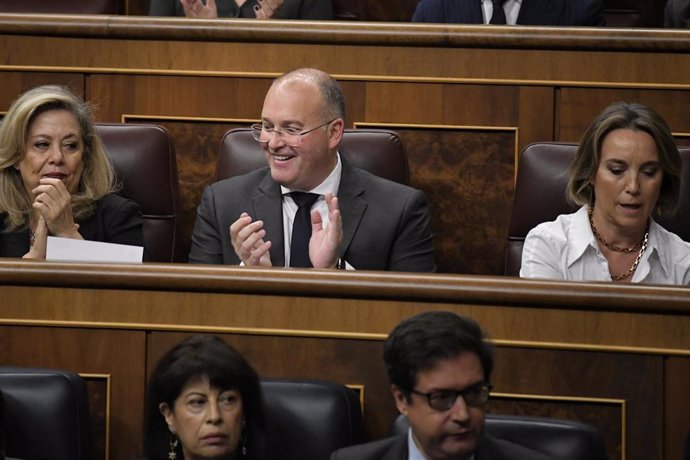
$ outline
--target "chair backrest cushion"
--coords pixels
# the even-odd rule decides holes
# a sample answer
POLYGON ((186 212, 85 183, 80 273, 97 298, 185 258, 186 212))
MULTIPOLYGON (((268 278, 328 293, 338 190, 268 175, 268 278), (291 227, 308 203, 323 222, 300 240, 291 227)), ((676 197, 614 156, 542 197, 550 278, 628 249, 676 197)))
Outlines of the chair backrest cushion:
POLYGON ((76 460, 93 458, 87 390, 84 381, 76 373, 59 370, 5 367, 0 367, 0 394, 3 399, 3 404, 6 450, 6 456, 24 459, 72 459, 76 460))
MULTIPOLYGON (((520 155, 513 204, 509 226, 508 243, 506 252, 505 275, 519 276, 523 243, 528 232, 541 223, 555 220, 560 215, 575 212, 577 207, 567 201, 566 196, 569 168, 577 149, 577 144, 563 143, 535 143, 527 146, 520 155)), ((684 241, 690 241, 690 148, 679 149, 683 165, 679 208, 675 216, 654 216, 655 220, 668 230, 679 235, 684 241)))
POLYGON ((314 460, 328 460, 332 452, 339 448, 363 442, 363 433, 361 409, 357 393, 343 385, 329 382, 302 380, 262 379, 261 384, 265 402, 265 412, 273 458, 287 460, 309 459, 314 460))
MULTIPOLYGON (((396 132, 388 130, 366 129, 347 129, 344 134, 338 151, 354 166, 368 171, 376 175, 402 184, 409 185, 409 172, 407 158, 400 137, 396 132)), ((248 128, 232 129, 223 136, 216 171, 216 180, 242 175, 267 165, 261 145, 252 137, 251 132, 248 128)))
MULTIPOLYGON (((545 454, 552 458, 562 460, 604 460, 608 458, 603 437, 597 429, 587 424, 574 421, 537 417, 491 414, 487 414, 485 421, 485 434, 493 438, 505 440, 545 454)), ((399 435, 407 432, 410 424, 404 415, 399 415, 390 429, 390 435, 399 435)))
POLYGON ((120 194, 140 204, 144 222, 144 242, 148 261, 159 262, 186 261, 186 253, 179 240, 180 202, 176 160, 173 143, 167 130, 161 126, 148 124, 116 124, 98 123, 96 127, 96 132, 104 142, 122 186, 120 194))

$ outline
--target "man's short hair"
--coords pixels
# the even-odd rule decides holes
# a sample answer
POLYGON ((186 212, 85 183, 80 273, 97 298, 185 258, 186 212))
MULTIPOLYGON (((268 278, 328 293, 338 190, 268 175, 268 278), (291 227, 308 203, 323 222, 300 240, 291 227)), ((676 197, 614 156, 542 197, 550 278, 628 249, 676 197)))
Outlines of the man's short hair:
POLYGON ((345 104, 345 98, 341 87, 338 82, 327 73, 317 69, 311 68, 301 68, 286 73, 274 80, 273 85, 280 84, 287 81, 296 80, 309 81, 316 85, 321 93, 323 101, 324 118, 329 120, 337 118, 345 118, 346 107, 345 104))
POLYGON ((489 382, 493 366, 493 348, 485 339, 485 335, 475 320, 447 311, 428 311, 404 320, 395 327, 385 342, 383 356, 390 382, 394 385, 409 399, 411 390, 415 387, 419 372, 431 369, 440 361, 454 358, 463 353, 475 353, 479 358, 483 369, 485 382, 489 382))

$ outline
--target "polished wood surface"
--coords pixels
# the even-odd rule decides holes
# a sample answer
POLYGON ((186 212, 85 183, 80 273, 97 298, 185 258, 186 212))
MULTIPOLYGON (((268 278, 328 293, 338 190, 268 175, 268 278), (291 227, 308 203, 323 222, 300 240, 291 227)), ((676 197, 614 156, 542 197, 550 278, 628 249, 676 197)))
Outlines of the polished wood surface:
POLYGON ((183 336, 196 332, 217 332, 247 354, 264 376, 324 378, 364 387, 366 431, 372 437, 382 436, 395 413, 380 357, 382 339, 401 319, 427 309, 447 309, 472 316, 488 329, 497 349, 495 411, 561 416, 589 421, 606 433, 611 458, 680 458, 681 439, 690 429, 687 389, 690 385, 690 289, 544 282, 459 274, 500 275, 518 151, 529 143, 539 141, 576 141, 594 116, 607 104, 623 99, 649 103, 667 119, 680 143, 690 140, 690 82, 690 32, 637 29, 484 28, 475 26, 273 21, 210 21, 144 17, 0 15, 0 111, 5 111, 22 90, 44 83, 68 84, 94 104, 99 121, 160 123, 171 131, 175 143, 182 191, 184 239, 187 243, 201 191, 213 178, 220 134, 227 129, 250 124, 259 117, 264 95, 274 76, 297 67, 314 66, 333 74, 342 84, 348 103, 346 126, 395 128, 403 137, 410 162, 411 182, 429 196, 439 271, 440 275, 247 269, 175 265, 85 265, 0 261, 0 359, 5 363, 69 368, 85 374, 109 375, 110 388, 97 376, 89 381, 99 407, 95 414, 111 458, 134 459, 140 450, 143 385, 156 358, 183 336))
POLYGON ((226 20, 195 20, 125 16, 0 15, 0 52, 4 58, 0 68, 5 84, 0 90, 0 110, 5 110, 23 89, 47 82, 69 84, 95 104, 100 122, 154 122, 168 127, 175 139, 182 197, 182 244, 188 247, 197 205, 203 187, 212 182, 221 132, 234 127, 248 125, 259 118, 265 92, 275 76, 300 66, 314 66, 329 72, 341 82, 348 102, 347 127, 382 127, 401 131, 409 157, 412 184, 429 196, 439 272, 501 275, 518 152, 529 143, 540 141, 577 141, 589 122, 604 106, 622 99, 638 101, 654 106, 668 121, 681 142, 690 136, 690 119, 684 116, 690 97, 686 68, 690 68, 690 32, 676 30, 500 27, 392 23, 226 20))
POLYGON ((220 334, 248 356, 263 376, 307 378, 331 380, 364 388, 366 433, 373 438, 382 436, 395 415, 381 359, 382 339, 402 319, 428 309, 445 309, 472 316, 486 328, 497 347, 497 364, 493 380, 497 388, 491 411, 553 416, 582 420, 599 427, 606 434, 611 458, 670 458, 680 450, 679 440, 688 429, 686 388, 690 380, 690 291, 686 288, 550 282, 491 277, 278 269, 251 269, 170 264, 106 265, 0 260, 0 287, 4 301, 0 314, 0 359, 11 364, 70 368, 88 374, 111 375, 110 422, 111 455, 115 458, 130 458, 140 450, 140 424, 145 376, 164 351, 190 333, 207 332, 220 334))

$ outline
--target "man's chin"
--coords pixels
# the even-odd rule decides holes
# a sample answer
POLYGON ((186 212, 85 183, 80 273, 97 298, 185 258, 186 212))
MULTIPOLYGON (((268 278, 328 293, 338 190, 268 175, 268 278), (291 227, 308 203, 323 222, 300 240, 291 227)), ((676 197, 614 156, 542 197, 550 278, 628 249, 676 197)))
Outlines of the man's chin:
POLYGON ((475 452, 478 444, 476 434, 472 433, 460 435, 448 435, 443 439, 443 443, 441 445, 441 449, 445 454, 444 458, 451 459, 462 459, 467 458, 475 452))

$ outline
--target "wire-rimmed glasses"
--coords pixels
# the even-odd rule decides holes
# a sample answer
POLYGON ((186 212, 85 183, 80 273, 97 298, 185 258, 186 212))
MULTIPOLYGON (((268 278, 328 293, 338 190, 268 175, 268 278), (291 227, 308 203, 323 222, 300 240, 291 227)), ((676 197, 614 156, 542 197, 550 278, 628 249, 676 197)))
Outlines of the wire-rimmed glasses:
POLYGON ((302 137, 318 129, 328 125, 336 120, 333 119, 322 124, 310 129, 304 130, 292 127, 282 128, 276 128, 270 125, 263 123, 259 123, 251 125, 251 132, 254 139, 261 143, 268 143, 275 132, 278 134, 289 147, 296 147, 300 145, 302 140, 302 137))

